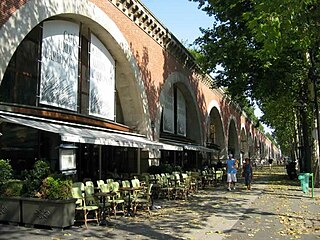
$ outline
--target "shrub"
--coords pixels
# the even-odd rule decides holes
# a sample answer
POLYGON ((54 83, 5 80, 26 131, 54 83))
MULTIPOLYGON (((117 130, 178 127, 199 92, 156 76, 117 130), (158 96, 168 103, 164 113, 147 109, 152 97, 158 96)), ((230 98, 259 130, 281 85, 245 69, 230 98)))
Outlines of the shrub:
POLYGON ((159 166, 153 165, 149 167, 147 172, 151 174, 155 174, 159 172, 158 171, 159 166))
POLYGON ((0 159, 0 185, 1 185, 5 183, 9 180, 12 179, 13 174, 13 170, 9 160, 0 159))
POLYGON ((172 173, 173 168, 172 167, 170 164, 163 164, 158 166, 154 165, 149 167, 148 172, 148 173, 153 174, 168 173, 172 173))
POLYGON ((23 173, 25 181, 11 179, 13 171, 9 160, 0 160, 0 196, 5 197, 18 196, 37 197, 45 199, 69 199, 73 196, 71 195, 72 181, 67 179, 62 175, 55 175, 49 176, 50 172, 50 167, 45 161, 41 160, 36 161, 33 168, 29 171, 25 170, 23 173))
POLYGON ((60 199, 61 200, 69 199, 73 196, 71 195, 72 181, 70 180, 64 180, 60 178, 55 178, 51 176, 44 179, 40 188, 39 195, 40 198, 56 200, 60 199))
POLYGON ((183 172, 183 171, 182 167, 177 165, 178 166, 174 166, 173 169, 173 171, 178 172, 183 172))
POLYGON ((42 160, 39 160, 35 162, 33 169, 24 172, 25 178, 24 185, 22 191, 24 196, 35 197, 38 193, 42 184, 43 179, 44 179, 49 176, 50 171, 50 167, 49 166, 46 162, 42 160))
POLYGON ((19 196, 21 195, 21 191, 23 186, 23 182, 21 180, 17 180, 13 179, 8 181, 2 185, 0 191, 0 195, 3 197, 8 197, 19 196))

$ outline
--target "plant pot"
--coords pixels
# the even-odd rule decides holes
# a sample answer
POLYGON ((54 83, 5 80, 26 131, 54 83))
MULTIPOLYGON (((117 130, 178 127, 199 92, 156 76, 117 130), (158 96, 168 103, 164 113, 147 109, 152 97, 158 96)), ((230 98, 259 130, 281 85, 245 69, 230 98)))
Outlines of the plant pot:
POLYGON ((32 198, 21 198, 22 208, 22 221, 24 224, 37 225, 47 226, 53 228, 63 228, 71 226, 74 224, 75 212, 75 199, 61 200, 52 200, 32 198))
POLYGON ((1 197, 0 200, 0 221, 3 222, 13 223, 17 223, 17 224, 21 222, 21 210, 20 212, 21 206, 21 198, 19 197, 1 197))

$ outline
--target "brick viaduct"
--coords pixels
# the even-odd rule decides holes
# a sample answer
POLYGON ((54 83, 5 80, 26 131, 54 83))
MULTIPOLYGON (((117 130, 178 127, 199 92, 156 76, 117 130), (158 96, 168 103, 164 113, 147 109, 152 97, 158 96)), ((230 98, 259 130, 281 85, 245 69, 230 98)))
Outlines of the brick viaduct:
MULTIPOLYGON (((163 142, 173 139, 177 141, 176 130, 168 134, 164 130, 163 121, 170 120, 170 108, 172 114, 178 106, 170 106, 177 98, 173 89, 178 89, 178 95, 180 94, 186 107, 183 118, 185 122, 185 136, 179 136, 178 140, 183 139, 186 145, 199 146, 206 148, 218 149, 221 158, 225 158, 229 151, 234 153, 235 157, 248 156, 263 159, 280 157, 280 150, 258 130, 242 110, 224 94, 223 89, 212 87, 213 80, 210 76, 198 74, 198 68, 192 56, 167 28, 158 21, 156 17, 137 0, 35 0, 3 0, 0 4, 0 79, 3 79, 8 64, 18 46, 32 29, 46 20, 62 19, 85 25, 98 37, 116 61, 116 91, 118 95, 123 115, 123 124, 133 131, 146 136, 150 140, 157 142, 163 142), (168 105, 169 113, 164 112, 168 105)), ((174 119, 173 129, 177 127, 174 119)))

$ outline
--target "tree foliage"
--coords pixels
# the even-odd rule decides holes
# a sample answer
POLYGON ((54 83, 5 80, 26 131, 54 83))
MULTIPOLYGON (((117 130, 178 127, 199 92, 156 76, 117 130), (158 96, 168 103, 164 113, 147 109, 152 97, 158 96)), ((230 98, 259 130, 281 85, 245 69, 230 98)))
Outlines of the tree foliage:
POLYGON ((301 1, 287 0, 277 0, 273 1, 259 0, 191 0, 199 3, 199 8, 216 19, 212 29, 201 29, 203 36, 194 41, 199 52, 197 59, 200 65, 209 73, 215 73, 218 86, 226 87, 234 99, 254 99, 265 114, 261 119, 268 125, 275 129, 277 142, 281 144, 282 148, 289 151, 295 138, 296 113, 301 110, 299 106, 304 105, 305 116, 304 123, 308 123, 309 132, 312 125, 312 96, 309 91, 312 80, 316 77, 319 60, 319 36, 320 12, 316 1, 308 0, 301 1))

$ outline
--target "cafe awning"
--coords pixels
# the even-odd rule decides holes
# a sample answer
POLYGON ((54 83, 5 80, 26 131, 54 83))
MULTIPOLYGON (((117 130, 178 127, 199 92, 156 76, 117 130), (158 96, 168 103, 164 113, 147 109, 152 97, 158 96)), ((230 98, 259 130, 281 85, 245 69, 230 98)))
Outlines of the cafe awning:
POLYGON ((209 152, 216 152, 216 150, 199 145, 194 144, 190 143, 177 142, 169 141, 161 141, 163 142, 159 142, 163 145, 163 150, 179 151, 188 150, 192 151, 209 152))
POLYGON ((185 149, 181 146, 180 146, 172 144, 165 143, 161 143, 163 147, 161 148, 162 150, 175 151, 182 151, 185 149))
POLYGON ((83 143, 102 145, 140 148, 151 149, 158 149, 162 148, 162 144, 157 143, 149 140, 142 135, 126 133, 122 133, 117 131, 106 131, 105 129, 78 124, 74 124, 65 122, 30 116, 20 114, 0 112, 0 117, 2 121, 13 123, 41 130, 58 134, 61 136, 61 140, 66 142, 83 143))

